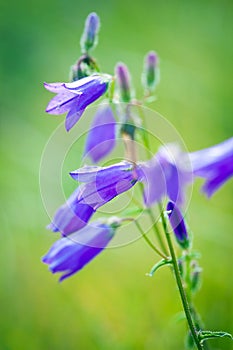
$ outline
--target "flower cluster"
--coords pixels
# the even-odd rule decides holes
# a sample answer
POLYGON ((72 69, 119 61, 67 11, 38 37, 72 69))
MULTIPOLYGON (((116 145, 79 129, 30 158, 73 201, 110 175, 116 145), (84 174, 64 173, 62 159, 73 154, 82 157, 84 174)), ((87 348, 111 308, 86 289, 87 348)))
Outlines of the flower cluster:
MULTIPOLYGON (((100 72, 98 65, 90 53, 97 44, 97 38, 100 20, 95 13, 91 13, 86 20, 84 31, 81 40, 81 56, 72 68, 71 82, 45 83, 45 88, 56 95, 49 103, 46 109, 47 113, 56 115, 67 113, 65 124, 67 132, 78 122, 87 107, 101 97, 105 96, 104 104, 99 107, 93 119, 87 138, 84 151, 84 155, 90 158, 93 163, 97 163, 109 154, 117 144, 117 139, 122 139, 125 147, 125 160, 105 167, 97 166, 85 166, 69 173, 72 179, 81 183, 61 207, 56 212, 48 228, 54 232, 60 232, 62 238, 57 241, 43 258, 43 262, 47 264, 53 273, 62 272, 61 281, 81 269, 104 249, 113 237, 117 228, 125 218, 115 219, 109 223, 109 219, 91 222, 92 217, 99 208, 130 189, 137 184, 142 191, 142 200, 141 207, 145 209, 145 213, 151 213, 154 205, 159 204, 164 200, 168 200, 166 212, 172 229, 181 248, 187 250, 190 246, 190 240, 182 212, 182 206, 185 201, 186 188, 198 177, 205 178, 203 190, 207 196, 211 196, 220 186, 233 175, 233 137, 213 147, 186 154, 177 144, 168 144, 161 146, 151 159, 144 161, 138 161, 135 139, 141 135, 143 120, 131 110, 132 105, 141 106, 141 101, 136 100, 130 73, 125 63, 117 63, 113 75, 100 72)), ((149 101, 159 82, 159 57, 154 51, 150 51, 144 58, 141 80, 144 91, 142 101, 149 101)), ((146 140, 143 145, 147 146, 146 140)))

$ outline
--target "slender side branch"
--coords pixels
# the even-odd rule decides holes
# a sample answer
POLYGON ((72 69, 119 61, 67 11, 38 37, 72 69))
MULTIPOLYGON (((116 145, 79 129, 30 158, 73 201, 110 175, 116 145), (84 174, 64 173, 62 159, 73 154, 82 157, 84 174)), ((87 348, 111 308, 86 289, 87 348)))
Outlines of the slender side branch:
POLYGON ((149 246, 159 255, 163 258, 167 260, 169 259, 168 257, 155 246, 154 245, 146 235, 143 230, 139 223, 135 220, 134 222, 142 236, 149 246))

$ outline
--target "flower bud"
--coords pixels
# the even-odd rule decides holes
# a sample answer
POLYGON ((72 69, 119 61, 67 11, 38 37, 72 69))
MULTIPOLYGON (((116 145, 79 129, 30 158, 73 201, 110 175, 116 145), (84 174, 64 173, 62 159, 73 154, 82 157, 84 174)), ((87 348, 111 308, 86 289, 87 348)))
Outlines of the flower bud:
POLYGON ((184 263, 182 259, 178 259, 178 265, 180 273, 182 278, 184 278, 185 271, 184 270, 184 263))
POLYGON ((159 60, 157 55, 154 51, 150 51, 145 57, 144 62, 144 67, 142 75, 142 84, 146 91, 152 92, 155 88, 156 86, 159 82, 159 68, 158 63, 159 65, 159 60))
POLYGON ((167 211, 170 223, 174 233, 177 241, 181 247, 181 248, 186 249, 189 247, 189 239, 184 219, 182 214, 179 209, 174 202, 170 201, 169 201, 167 205, 167 211))
POLYGON ((116 78, 117 80, 120 98, 120 101, 123 102, 127 103, 130 102, 131 98, 130 79, 131 81, 130 75, 128 69, 126 65, 122 63, 118 63, 115 69, 116 78))
POLYGON ((85 25, 84 31, 80 41, 81 49, 82 53, 85 54, 87 53, 97 45, 98 39, 97 35, 100 25, 99 17, 95 12, 89 14, 86 20, 85 25))
POLYGON ((198 266, 197 262, 194 262, 193 260, 191 275, 191 288, 192 292, 196 292, 200 287, 201 283, 201 276, 200 276, 202 271, 201 267, 198 266))

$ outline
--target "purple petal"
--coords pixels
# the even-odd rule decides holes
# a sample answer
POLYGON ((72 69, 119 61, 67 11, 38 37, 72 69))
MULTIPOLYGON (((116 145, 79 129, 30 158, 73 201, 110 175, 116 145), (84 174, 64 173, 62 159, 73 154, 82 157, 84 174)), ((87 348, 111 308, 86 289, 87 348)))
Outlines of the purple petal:
POLYGON ((65 83, 61 82, 53 83, 46 83, 45 81, 44 86, 48 91, 55 93, 60 93, 65 91, 65 83))
POLYGON ((143 163, 138 166, 138 171, 140 171, 141 175, 140 174, 141 180, 144 184, 144 201, 146 206, 149 207, 156 202, 160 202, 162 198, 166 193, 166 183, 162 168, 161 167, 158 161, 154 158, 153 159, 147 162, 143 163))
POLYGON ((64 86, 65 88, 70 90, 74 90, 73 93, 80 91, 83 91, 92 86, 94 85, 97 80, 99 86, 99 83, 102 83, 102 81, 98 75, 94 75, 87 77, 77 80, 73 82, 68 83, 64 83, 64 86))
POLYGON ((211 147, 205 149, 190 153, 189 155, 193 166, 194 173, 198 175, 202 176, 206 169, 207 170, 215 169, 217 164, 218 164, 223 161, 225 163, 227 159, 230 160, 228 161, 233 160, 233 137, 221 143, 211 147))
POLYGON ((102 75, 94 74, 96 75, 89 76, 70 83, 64 83, 65 88, 73 92, 74 93, 84 92, 92 90, 100 89, 106 91, 108 84, 112 78, 111 76, 107 75, 102 75))
POLYGON ((46 227, 54 232, 61 232, 64 236, 72 233, 73 232, 77 231, 86 225, 95 211, 91 206, 85 203, 79 203, 81 198, 82 189, 82 185, 78 189, 76 189, 68 199, 66 203, 61 206, 56 212, 52 221, 52 222, 46 227))
POLYGON ((67 238, 63 238, 54 243, 54 244, 49 251, 42 259, 43 262, 49 265, 49 269, 54 273, 59 272, 64 272, 60 280, 60 281, 70 276, 81 269, 102 251, 107 245, 114 235, 115 231, 111 226, 105 225, 97 221, 91 225, 87 226, 81 230, 73 234, 67 238))
POLYGON ((184 201, 186 185, 192 182, 192 172, 186 165, 187 156, 182 152, 176 144, 168 144, 168 145, 161 147, 156 155, 150 160, 138 165, 138 170, 140 179, 144 184, 144 199, 145 205, 149 207, 155 203, 160 202, 163 197, 167 195, 171 200, 180 204, 184 201))
POLYGON ((111 109, 108 105, 100 107, 98 110, 91 125, 87 138, 84 155, 88 155, 94 163, 96 163, 106 156, 111 152, 115 145, 116 123, 111 109))
POLYGON ((66 92, 59 93, 58 95, 51 99, 47 106, 46 111, 47 113, 56 115, 65 113, 66 112, 70 109, 77 103, 78 99, 77 95, 73 94, 69 92, 65 91, 66 92))
POLYGON ((168 201, 167 207, 168 215, 171 226, 175 234, 176 238, 178 242, 183 248, 187 248, 189 244, 188 235, 185 223, 182 215, 178 207, 179 206, 176 206, 174 202, 170 201, 169 203, 168 201))
POLYGON ((189 154, 195 176, 205 177, 206 181, 202 189, 206 194, 209 197, 233 175, 233 138, 231 138, 219 144, 206 149, 194 152, 189 154))
POLYGON ((117 181, 121 176, 125 177, 125 173, 129 173, 132 171, 133 167, 132 163, 125 161, 106 167, 92 166, 86 166, 70 172, 71 177, 75 180, 81 182, 92 182, 97 180, 97 174, 98 176, 98 181, 102 181, 106 184, 117 181))
POLYGON ((202 188, 202 191, 208 196, 206 197, 211 197, 224 183, 232 177, 233 171, 233 162, 229 164, 228 163, 229 167, 227 171, 225 168, 225 171, 219 173, 214 176, 213 175, 208 178, 202 188))
POLYGON ((133 187, 136 182, 132 176, 133 175, 129 173, 114 181, 107 180, 109 182, 100 181, 96 181, 88 183, 82 186, 82 191, 80 191, 80 195, 77 199, 76 205, 85 204, 91 206, 95 210, 97 209, 114 198, 118 195, 128 190, 133 187))
POLYGON ((164 176, 166 181, 166 193, 168 197, 174 202, 180 205, 184 203, 186 188, 188 184, 192 183, 193 177, 192 170, 188 154, 184 153, 179 146, 179 145, 171 143, 161 147, 160 148, 156 156, 157 159, 162 167, 164 176))
MULTIPOLYGON (((77 122, 81 117, 84 112, 84 109, 80 110, 79 111, 78 105, 74 105, 70 110, 67 115, 66 117, 65 124, 66 130, 69 131, 77 122)), ((78 101, 77 102, 78 104, 78 101)))

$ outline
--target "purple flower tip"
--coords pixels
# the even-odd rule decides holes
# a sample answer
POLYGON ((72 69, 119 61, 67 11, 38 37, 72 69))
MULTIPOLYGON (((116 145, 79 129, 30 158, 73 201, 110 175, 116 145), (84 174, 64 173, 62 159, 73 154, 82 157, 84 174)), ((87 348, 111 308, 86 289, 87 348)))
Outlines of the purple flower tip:
POLYGON ((126 103, 130 102, 131 98, 131 92, 130 83, 131 79, 130 74, 127 67, 124 63, 118 63, 115 68, 116 79, 118 84, 119 92, 120 97, 121 101, 126 103))
POLYGON ((151 51, 147 54, 146 59, 147 63, 149 67, 156 68, 156 64, 158 63, 158 56, 156 52, 152 51, 151 51))
POLYGON ((155 51, 151 51, 145 56, 144 63, 144 64, 142 76, 142 83, 145 89, 151 92, 153 91, 159 82, 159 60, 157 55, 155 51))
POLYGON ((189 239, 186 227, 183 216, 177 205, 173 202, 169 201, 167 205, 167 211, 171 226, 173 230, 178 243, 179 243, 182 248, 187 249, 189 246, 189 239))

